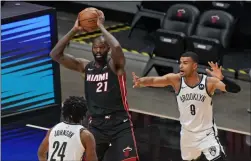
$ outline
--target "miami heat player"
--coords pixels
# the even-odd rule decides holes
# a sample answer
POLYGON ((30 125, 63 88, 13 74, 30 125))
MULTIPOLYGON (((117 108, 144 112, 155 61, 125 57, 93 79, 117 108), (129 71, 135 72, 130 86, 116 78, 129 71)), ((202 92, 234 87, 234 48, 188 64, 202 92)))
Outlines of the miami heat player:
POLYGON ((89 129, 94 136, 96 141, 96 150, 99 160, 116 161, 134 161, 138 160, 136 145, 134 136, 133 127, 128 109, 128 105, 126 97, 127 93, 126 91, 125 59, 122 49, 119 43, 104 27, 104 14, 99 10, 100 15, 97 24, 103 34, 103 36, 96 38, 93 42, 92 49, 94 60, 90 62, 87 60, 79 58, 75 58, 72 56, 64 54, 63 51, 70 40, 81 28, 78 24, 78 20, 77 20, 73 29, 60 40, 51 52, 50 54, 53 59, 67 68, 81 73, 85 75, 85 94, 88 106, 89 124, 89 129), (111 49, 111 57, 108 57, 108 53, 111 49))
POLYGON ((195 160, 203 153, 206 158, 210 161, 214 160, 221 161, 225 158, 224 152, 220 143, 217 134, 217 130, 213 118, 212 100, 212 96, 217 88, 218 89, 225 92, 226 91, 236 93, 240 91, 240 87, 236 84, 223 76, 221 70, 221 66, 219 69, 218 65, 211 62, 208 63, 211 67, 212 71, 208 70, 206 71, 214 77, 208 77, 205 75, 197 73, 198 62, 198 58, 197 54, 190 52, 186 52, 181 56, 180 61, 180 73, 176 74, 172 73, 165 75, 161 77, 144 77, 140 78, 133 74, 134 87, 142 87, 147 86, 160 87, 171 86, 175 89, 178 106, 180 114, 180 122, 182 127, 181 134, 181 151, 183 160, 195 160))

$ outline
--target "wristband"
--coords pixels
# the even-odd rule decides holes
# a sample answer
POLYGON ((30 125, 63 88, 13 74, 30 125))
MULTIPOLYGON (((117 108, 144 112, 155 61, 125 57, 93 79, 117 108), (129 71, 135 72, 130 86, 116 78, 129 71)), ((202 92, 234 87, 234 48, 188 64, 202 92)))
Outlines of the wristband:
POLYGON ((227 92, 236 93, 240 92, 240 90, 241 90, 239 85, 238 85, 234 82, 224 77, 222 81, 225 85, 225 88, 227 92))

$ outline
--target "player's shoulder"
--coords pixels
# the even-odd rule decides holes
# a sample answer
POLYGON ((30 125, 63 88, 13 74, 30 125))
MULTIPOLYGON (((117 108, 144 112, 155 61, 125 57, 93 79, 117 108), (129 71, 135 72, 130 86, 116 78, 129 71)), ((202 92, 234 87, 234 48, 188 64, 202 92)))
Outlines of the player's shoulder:
POLYGON ((169 73, 165 75, 166 78, 170 78, 176 81, 181 79, 181 75, 178 73, 169 73))
MULTIPOLYGON (((82 66, 83 65, 85 69, 92 67, 94 65, 94 61, 83 60, 82 62, 82 66)), ((82 59, 81 57, 80 59, 82 59)))
POLYGON ((89 137, 88 136, 92 135, 90 131, 86 128, 82 127, 80 130, 81 135, 85 137, 89 137))
POLYGON ((85 148, 89 146, 94 146, 96 145, 94 136, 93 135, 89 130, 85 129, 84 128, 81 132, 80 137, 82 144, 85 148))
POLYGON ((60 122, 54 125, 54 126, 50 128, 51 131, 56 130, 60 127, 62 126, 63 122, 60 122))
POLYGON ((94 64, 94 61, 90 61, 82 58, 79 58, 81 62, 87 66, 87 65, 94 64))
POLYGON ((181 76, 179 73, 170 73, 174 76, 172 77, 179 78, 180 80, 181 76))
POLYGON ((82 128, 80 133, 81 139, 81 140, 86 141, 86 140, 90 140, 94 139, 94 137, 92 133, 87 129, 86 128, 82 128))

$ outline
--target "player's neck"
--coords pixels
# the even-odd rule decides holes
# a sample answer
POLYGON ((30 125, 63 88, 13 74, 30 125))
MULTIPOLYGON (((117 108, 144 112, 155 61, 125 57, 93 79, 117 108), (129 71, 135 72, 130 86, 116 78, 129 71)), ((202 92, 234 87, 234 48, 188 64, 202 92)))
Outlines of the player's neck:
POLYGON ((196 72, 194 72, 191 76, 185 77, 185 81, 187 85, 188 84, 190 86, 194 86, 199 83, 200 79, 200 77, 198 73, 196 72))
POLYGON ((103 67, 108 63, 106 61, 95 61, 94 65, 96 66, 94 67, 101 68, 99 67, 103 67))
POLYGON ((67 124, 73 124, 71 125, 80 124, 80 122, 78 123, 76 123, 68 119, 63 121, 63 122, 67 124))

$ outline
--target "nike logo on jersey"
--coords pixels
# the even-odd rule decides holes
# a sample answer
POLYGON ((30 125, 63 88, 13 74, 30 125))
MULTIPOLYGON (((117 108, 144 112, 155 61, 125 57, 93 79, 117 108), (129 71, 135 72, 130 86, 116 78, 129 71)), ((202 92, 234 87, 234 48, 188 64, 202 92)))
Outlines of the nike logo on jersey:
POLYGON ((88 67, 88 71, 91 71, 95 69, 89 68, 88 67))
POLYGON ((123 122, 127 122, 128 120, 129 119, 124 119, 123 122))
POLYGON ((181 89, 183 89, 187 87, 186 85, 185 87, 181 87, 181 89))
POLYGON ((105 119, 110 119, 111 115, 107 115, 106 117, 105 115, 105 119))

